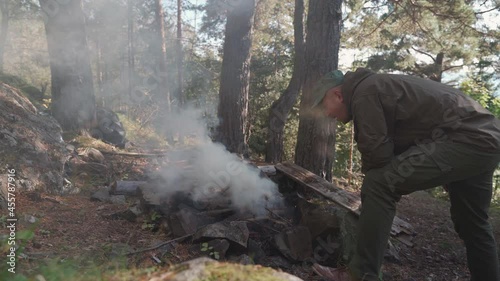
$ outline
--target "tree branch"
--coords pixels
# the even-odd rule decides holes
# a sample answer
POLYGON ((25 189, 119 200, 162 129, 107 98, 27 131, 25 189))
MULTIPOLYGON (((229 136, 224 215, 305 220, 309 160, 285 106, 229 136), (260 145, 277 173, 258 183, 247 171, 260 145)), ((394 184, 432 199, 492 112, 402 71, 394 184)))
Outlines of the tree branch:
MULTIPOLYGON (((427 35, 435 42, 440 46, 442 46, 442 43, 433 36, 434 35, 422 27, 419 20, 417 20, 409 10, 405 7, 403 7, 404 10, 407 14, 412 20, 420 29, 425 34, 427 35)), ((417 5, 412 3, 412 5, 416 6, 417 5)))
POLYGON ((442 70, 442 72, 444 72, 454 68, 458 68, 463 67, 466 65, 464 64, 460 65, 456 65, 447 67, 442 70))
POLYGON ((412 49, 417 52, 421 54, 425 55, 431 58, 434 62, 435 64, 436 60, 431 54, 430 54, 426 52, 419 50, 412 46, 411 49, 412 49))
POLYGON ((482 11, 476 12, 473 13, 476 15, 487 13, 493 11, 497 9, 500 9, 500 5, 498 5, 490 9, 482 11))
POLYGON ((394 14, 394 13, 396 9, 393 10, 381 21, 379 23, 372 31, 367 34, 364 35, 364 37, 368 37, 372 35, 375 31, 379 29, 382 24, 393 14, 394 14))

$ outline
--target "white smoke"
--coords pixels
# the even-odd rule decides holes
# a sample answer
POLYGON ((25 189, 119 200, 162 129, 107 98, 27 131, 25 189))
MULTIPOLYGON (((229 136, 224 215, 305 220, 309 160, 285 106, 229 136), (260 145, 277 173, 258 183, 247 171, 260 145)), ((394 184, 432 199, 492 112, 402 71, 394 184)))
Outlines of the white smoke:
POLYGON ((248 211, 256 215, 262 215, 266 213, 266 207, 281 205, 282 198, 275 183, 268 179, 260 176, 260 170, 256 167, 246 163, 235 154, 229 153, 222 144, 212 142, 208 134, 207 126, 203 122, 201 109, 190 109, 180 110, 170 116, 164 127, 166 132, 175 133, 180 137, 189 139, 190 144, 188 149, 175 151, 168 155, 169 164, 164 167, 160 173, 164 183, 164 189, 160 191, 162 197, 172 195, 176 192, 183 191, 190 194, 191 198, 197 202, 204 202, 221 195, 230 197, 232 207, 239 210, 248 211))

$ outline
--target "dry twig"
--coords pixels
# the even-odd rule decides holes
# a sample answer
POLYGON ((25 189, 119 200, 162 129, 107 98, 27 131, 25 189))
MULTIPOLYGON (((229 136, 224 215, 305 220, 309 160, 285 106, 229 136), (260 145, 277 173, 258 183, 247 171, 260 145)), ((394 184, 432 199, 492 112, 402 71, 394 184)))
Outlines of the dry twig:
POLYGON ((127 256, 152 250, 154 250, 168 244, 184 239, 189 237, 193 235, 194 234, 189 234, 184 236, 183 236, 161 243, 158 245, 152 247, 141 249, 136 251, 130 252, 126 254, 127 256))

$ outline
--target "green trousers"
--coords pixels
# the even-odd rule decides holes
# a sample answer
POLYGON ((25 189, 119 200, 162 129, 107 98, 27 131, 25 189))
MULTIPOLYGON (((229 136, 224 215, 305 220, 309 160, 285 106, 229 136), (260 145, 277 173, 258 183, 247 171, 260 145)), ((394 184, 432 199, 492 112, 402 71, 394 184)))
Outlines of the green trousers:
POLYGON ((447 142, 433 142, 415 146, 394 158, 391 163, 382 168, 368 171, 365 176, 361 190, 362 206, 357 232, 357 247, 349 265, 352 275, 360 280, 379 280, 379 274, 387 244, 393 219, 396 211, 396 203, 402 195, 442 185, 448 186, 451 205, 451 216, 455 229, 466 245, 468 265, 473 281, 500 281, 500 272, 498 262, 497 247, 488 218, 488 214, 492 193, 492 179, 493 173, 500 160, 500 153, 486 153, 462 144, 447 142))

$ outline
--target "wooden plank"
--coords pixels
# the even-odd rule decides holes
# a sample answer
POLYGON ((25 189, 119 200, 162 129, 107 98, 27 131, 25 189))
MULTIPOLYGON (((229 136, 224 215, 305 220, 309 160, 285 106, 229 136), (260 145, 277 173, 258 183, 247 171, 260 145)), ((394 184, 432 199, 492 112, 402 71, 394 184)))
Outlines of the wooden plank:
MULTIPOLYGON (((361 198, 356 194, 349 192, 305 169, 295 164, 286 162, 287 163, 280 163, 276 165, 276 169, 295 181, 300 183, 304 186, 318 193, 358 216, 360 215, 361 198)), ((396 216, 394 219, 391 231, 391 235, 396 237, 401 234, 413 236, 415 233, 411 225, 396 216)), ((406 238, 407 240, 411 240, 411 238, 406 238)))
POLYGON ((359 196, 342 189, 311 172, 299 166, 292 163, 280 163, 276 165, 276 169, 298 182, 304 185, 334 202, 359 216, 360 213, 359 208, 361 204, 361 200, 359 196))

